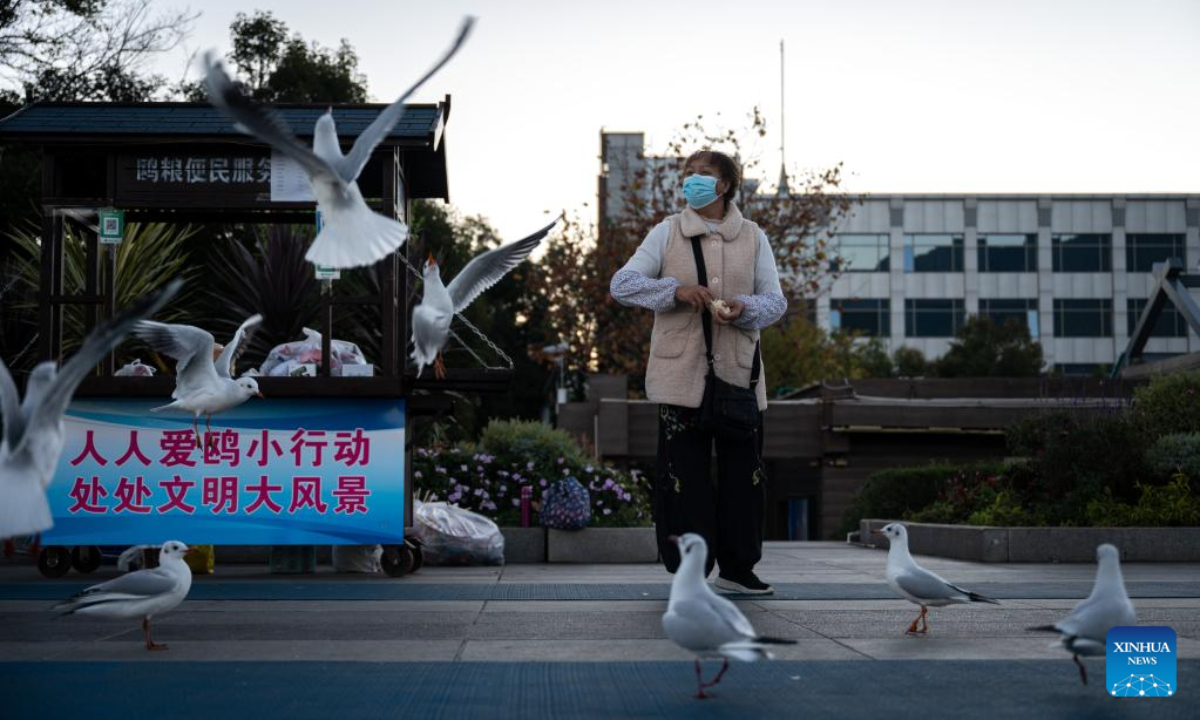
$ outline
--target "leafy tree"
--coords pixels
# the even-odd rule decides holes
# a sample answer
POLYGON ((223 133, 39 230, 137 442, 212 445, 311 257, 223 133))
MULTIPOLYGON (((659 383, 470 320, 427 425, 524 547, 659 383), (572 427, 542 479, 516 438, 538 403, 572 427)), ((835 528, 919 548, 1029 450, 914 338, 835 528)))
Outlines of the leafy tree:
MULTIPOLYGON (((190 32, 197 15, 186 10, 152 13, 150 0, 11 0, 0 4, 0 65, 10 81, 19 86, 26 102, 42 100, 145 101, 166 84, 161 76, 144 74, 141 69, 150 57, 175 48, 190 32)), ((16 90, 8 88, 4 98, 10 102, 19 97, 16 90)))
POLYGON ((948 350, 936 363, 938 375, 942 377, 1037 377, 1043 365, 1043 353, 1040 344, 1032 339, 1025 325, 1011 318, 1000 326, 987 316, 971 316, 958 330, 948 350))
MULTIPOLYGON (((233 50, 228 58, 240 73, 247 92, 258 101, 266 103, 303 103, 307 102, 362 103, 367 101, 367 85, 365 77, 358 70, 358 57, 353 47, 344 38, 336 49, 324 48, 315 42, 307 43, 298 33, 290 36, 286 24, 269 12, 257 11, 252 15, 238 14, 230 26, 233 50)), ((206 96, 203 83, 196 81, 184 83, 181 87, 182 95, 194 101, 203 101, 206 96)))
MULTIPOLYGON (((668 144, 663 157, 650 159, 639 168, 622 174, 628 179, 611 200, 620 209, 613 218, 602 218, 599 226, 571 218, 561 233, 553 237, 534 277, 531 296, 545 305, 551 330, 570 345, 569 358, 575 371, 618 373, 640 378, 644 373, 654 315, 643 310, 619 305, 608 292, 612 275, 626 262, 656 223, 683 207, 678 187, 686 157, 699 148, 720 150, 741 161, 744 177, 755 177, 760 166, 757 158, 747 158, 744 139, 765 135, 766 122, 756 108, 745 131, 709 130, 701 117, 684 125, 668 144)), ((785 196, 755 193, 745 182, 739 205, 745 215, 760 225, 771 240, 786 294, 793 303, 821 293, 835 274, 830 243, 832 229, 853 204, 852 198, 840 192, 841 166, 788 179, 788 186, 798 189, 785 196)))
POLYGON ((925 357, 922 351, 916 348, 901 346, 893 352, 892 360, 896 370, 896 374, 901 377, 919 377, 926 376, 930 371, 930 364, 925 357))
POLYGON ((849 333, 841 332, 830 333, 805 318, 802 313, 794 313, 780 323, 762 331, 762 346, 769 395, 778 395, 819 381, 884 377, 891 377, 892 363, 878 338, 865 339, 849 333))

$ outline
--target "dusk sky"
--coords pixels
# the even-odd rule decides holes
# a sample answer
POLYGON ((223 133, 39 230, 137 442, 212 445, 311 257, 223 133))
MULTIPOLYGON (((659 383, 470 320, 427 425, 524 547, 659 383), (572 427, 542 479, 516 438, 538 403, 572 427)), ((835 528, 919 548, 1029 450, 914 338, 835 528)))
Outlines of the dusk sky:
MULTIPOLYGON (((737 130, 756 104, 768 116, 770 136, 755 145, 772 184, 779 169, 779 40, 786 40, 787 158, 792 168, 819 168, 844 160, 851 191, 881 192, 1196 192, 1199 161, 1200 2, 1192 0, 1092 1, 1054 0, 994 2, 849 0, 837 2, 635 2, 574 3, 531 0, 502 2, 287 2, 208 0, 185 50, 229 49, 228 25, 238 11, 270 10, 306 39, 331 47, 346 37, 359 53, 372 100, 390 102, 445 49, 465 13, 480 17, 474 35, 460 54, 416 98, 429 103, 450 92, 454 103, 447 131, 452 203, 465 213, 485 215, 511 240, 542 225, 545 210, 575 209, 594 219, 600 129, 646 131, 651 151, 659 151, 677 127, 701 113, 737 130)), ((187 52, 182 48, 159 60, 155 69, 175 79, 183 74, 187 52)))

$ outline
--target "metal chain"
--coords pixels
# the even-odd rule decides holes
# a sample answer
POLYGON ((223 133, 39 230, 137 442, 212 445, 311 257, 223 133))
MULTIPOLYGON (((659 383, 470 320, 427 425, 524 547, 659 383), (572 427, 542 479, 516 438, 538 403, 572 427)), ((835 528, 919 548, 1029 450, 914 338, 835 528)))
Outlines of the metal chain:
MULTIPOLYGON (((514 360, 509 356, 479 329, 460 313, 456 312, 455 316, 461 323, 465 325, 506 363, 507 367, 499 367, 491 365, 485 360, 451 328, 449 333, 462 347, 468 351, 481 366, 488 370, 514 370, 514 360)), ((412 275, 419 279, 423 279, 423 275, 408 259, 405 252, 401 251, 397 253, 412 275)))

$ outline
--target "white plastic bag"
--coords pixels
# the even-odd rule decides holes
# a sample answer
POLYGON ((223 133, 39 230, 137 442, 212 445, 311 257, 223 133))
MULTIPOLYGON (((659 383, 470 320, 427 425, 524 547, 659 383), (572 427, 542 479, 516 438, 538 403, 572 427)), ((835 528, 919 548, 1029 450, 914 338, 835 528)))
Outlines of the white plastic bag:
POLYGON ((444 502, 433 502, 423 503, 416 501, 414 512, 415 533, 421 541, 424 561, 432 565, 502 565, 504 561, 504 538, 495 522, 484 516, 444 502))
POLYGON ((114 373, 114 376, 123 377, 129 376, 144 377, 152 377, 156 371, 154 367, 142 364, 141 359, 135 359, 130 363, 126 364, 114 373))
MULTIPOLYGON (((309 328, 302 328, 306 339, 282 344, 273 348, 260 368, 259 373, 265 376, 293 376, 297 374, 308 374, 303 371, 297 372, 297 368, 309 365, 319 367, 321 363, 322 339, 321 334, 309 328)), ((365 357, 355 343, 334 339, 331 343, 332 356, 331 361, 332 376, 341 376, 343 365, 367 365, 365 357)))
POLYGON ((380 559, 383 553, 381 545, 352 545, 344 546, 334 545, 332 549, 332 560, 335 572, 378 573, 382 570, 380 559))

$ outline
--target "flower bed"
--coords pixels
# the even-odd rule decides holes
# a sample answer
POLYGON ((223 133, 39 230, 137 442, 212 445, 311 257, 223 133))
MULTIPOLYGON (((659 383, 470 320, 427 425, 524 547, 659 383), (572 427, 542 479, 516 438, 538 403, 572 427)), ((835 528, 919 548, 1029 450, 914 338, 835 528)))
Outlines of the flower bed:
POLYGON ((413 459, 413 478, 416 496, 429 501, 443 500, 487 516, 502 526, 520 526, 522 487, 532 489, 533 524, 537 526, 543 493, 558 479, 574 477, 589 490, 592 508, 592 527, 637 527, 650 525, 650 487, 646 479, 590 460, 580 446, 567 434, 536 422, 492 421, 485 430, 479 442, 417 449, 413 459))

